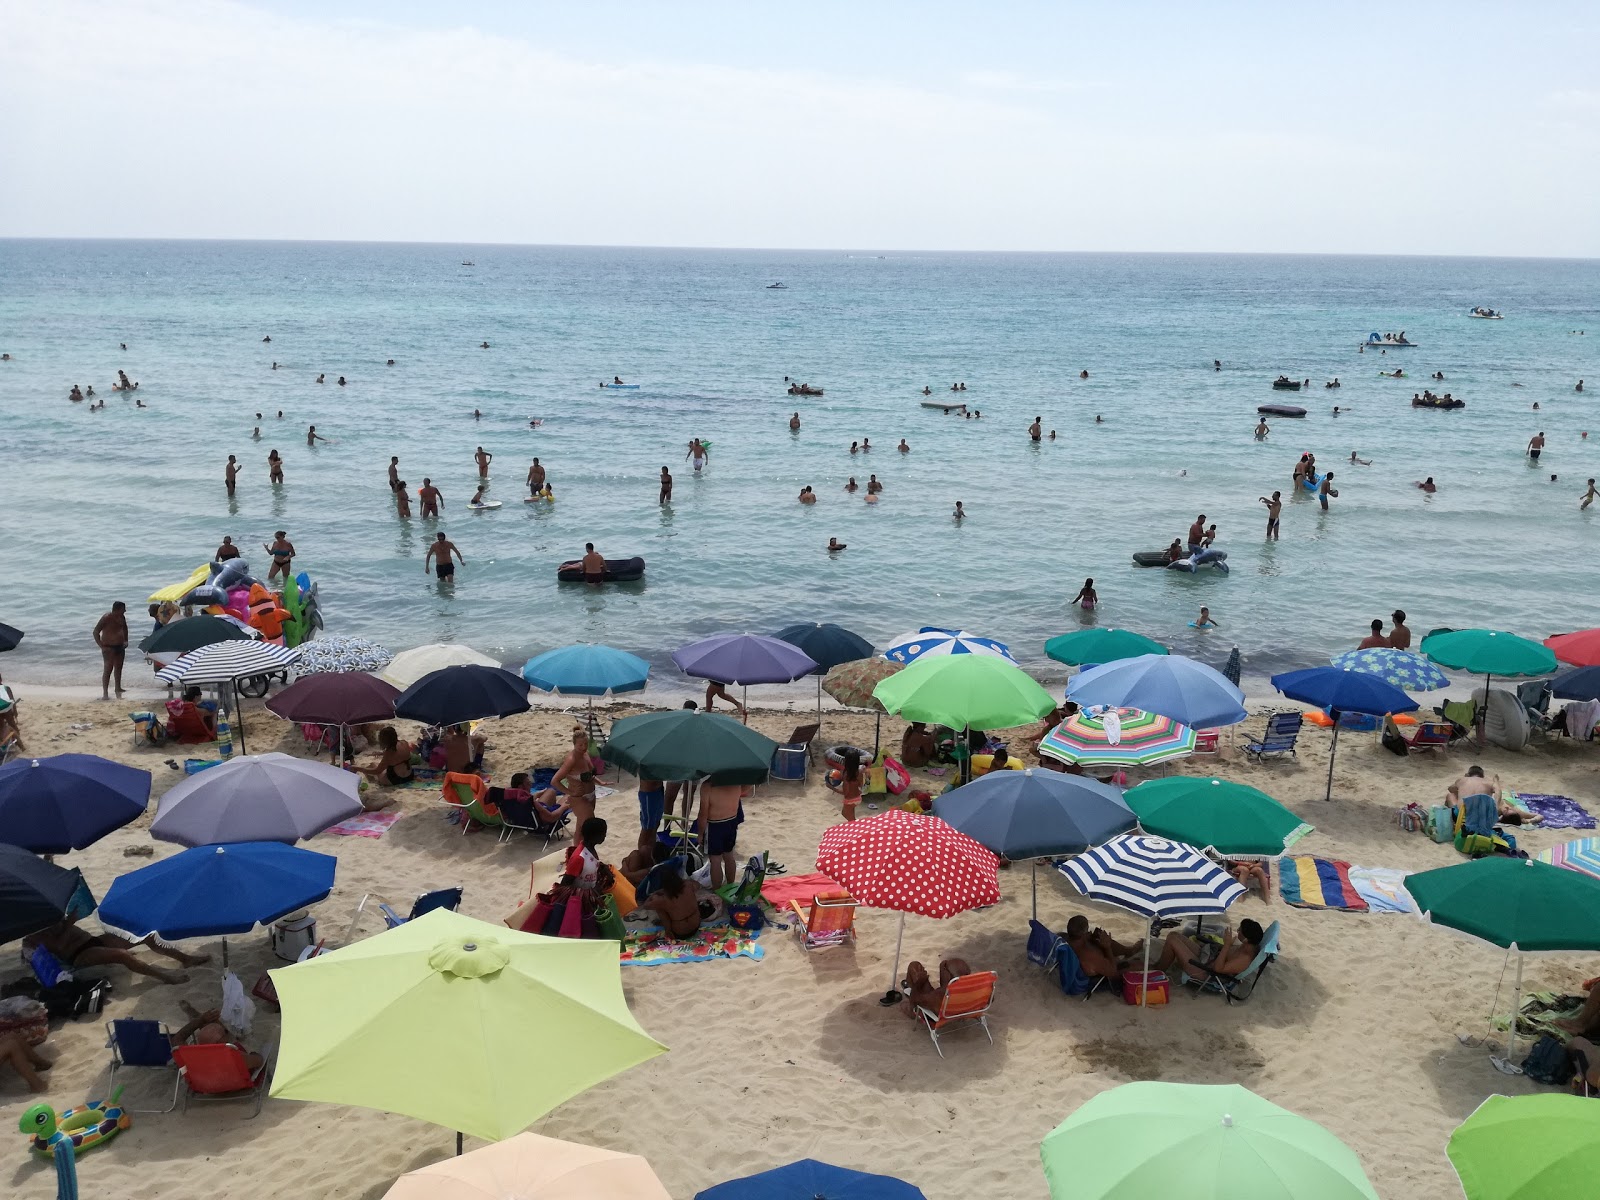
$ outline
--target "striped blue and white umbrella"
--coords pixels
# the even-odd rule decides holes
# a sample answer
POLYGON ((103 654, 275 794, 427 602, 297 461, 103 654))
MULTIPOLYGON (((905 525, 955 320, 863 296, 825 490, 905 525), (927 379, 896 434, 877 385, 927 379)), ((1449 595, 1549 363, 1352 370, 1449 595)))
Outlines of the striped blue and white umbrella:
POLYGON ((262 641, 227 641, 204 646, 184 655, 156 674, 156 679, 170 685, 209 684, 225 683, 253 676, 281 671, 297 662, 301 651, 262 641))
POLYGON ((1339 654, 1331 659, 1333 666, 1376 676, 1388 683, 1407 691, 1431 691, 1449 686, 1450 679, 1428 659, 1419 654, 1392 648, 1371 647, 1339 654))
POLYGON ((997 640, 972 634, 966 631, 934 627, 923 627, 918 630, 894 639, 881 656, 891 661, 908 664, 924 657, 944 655, 969 654, 989 655, 1015 661, 1008 647, 997 640))

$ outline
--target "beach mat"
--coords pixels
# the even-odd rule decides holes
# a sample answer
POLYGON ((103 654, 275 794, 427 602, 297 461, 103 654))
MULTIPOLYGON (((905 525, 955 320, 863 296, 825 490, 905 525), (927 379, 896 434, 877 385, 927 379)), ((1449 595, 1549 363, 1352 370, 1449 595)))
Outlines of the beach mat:
POLYGON ((1296 907, 1363 912, 1368 911, 1368 906, 1349 879, 1350 863, 1308 856, 1286 856, 1278 860, 1279 892, 1284 902, 1296 907))
POLYGON ((703 928, 690 938, 680 939, 674 938, 659 930, 629 932, 623 940, 620 959, 622 965, 651 966, 675 963, 694 963, 743 957, 759 960, 764 957, 764 951, 758 942, 759 933, 737 931, 726 925, 703 928))
MULTIPOLYGON (((1555 1021, 1574 1018, 1586 1002, 1584 995, 1567 995, 1551 991, 1540 991, 1523 995, 1517 1023, 1518 1035, 1534 1039, 1543 1034, 1549 1034, 1564 1043, 1572 1036, 1569 1032, 1556 1026, 1555 1021)), ((1504 1033, 1509 1027, 1508 1015, 1498 1013, 1491 1018, 1491 1027, 1504 1033)))
POLYGON ((1404 886, 1405 871, 1392 868, 1351 866, 1348 871, 1348 877, 1357 894, 1373 913, 1415 913, 1418 907, 1404 886))
POLYGON ((840 885, 830 877, 820 872, 802 875, 773 877, 762 883, 761 895, 769 904, 781 910, 787 910, 790 900, 797 900, 803 905, 809 904, 816 894, 840 890, 840 885))
POLYGON ((1598 826, 1595 817, 1591 815, 1575 799, 1557 795, 1518 792, 1513 794, 1517 806, 1539 817, 1541 827, 1547 829, 1594 829, 1598 826))
POLYGON ((352 836, 380 839, 403 814, 397 811, 380 811, 357 815, 340 822, 323 831, 323 835, 336 836, 352 836))

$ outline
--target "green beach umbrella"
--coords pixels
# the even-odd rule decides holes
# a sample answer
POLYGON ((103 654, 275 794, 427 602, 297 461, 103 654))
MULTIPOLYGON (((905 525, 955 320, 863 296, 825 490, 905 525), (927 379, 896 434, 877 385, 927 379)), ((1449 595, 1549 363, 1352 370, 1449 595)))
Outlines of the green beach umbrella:
POLYGON ((1242 1197, 1292 1197, 1296 1200, 1378 1200, 1355 1153, 1325 1128, 1278 1106, 1237 1085, 1199 1085, 1149 1081, 1125 1084, 1094 1096, 1044 1139, 1039 1152, 1050 1191, 1055 1200, 1147 1200, 1151 1197, 1182 1197, 1186 1200, 1238 1200, 1242 1197))
POLYGON ((875 686, 873 694, 887 712, 900 714, 904 719, 942 724, 954 729, 995 729, 1023 725, 1043 717, 1054 709, 1056 702, 1044 688, 1009 660, 989 654, 924 656, 875 686))
POLYGON ((636 1023, 623 995, 616 941, 542 938, 438 908, 375 937, 270 972, 282 1007, 281 1043, 270 1094, 275 1097, 367 1107, 406 1115, 459 1131, 485 1140, 509 1138, 571 1097, 666 1050, 636 1023))
POLYGON ((1044 644, 1045 652, 1051 659, 1071 665, 1098 664, 1151 654, 1166 655, 1170 653, 1167 647, 1147 637, 1126 630, 1114 628, 1077 630, 1052 638, 1044 644))
POLYGON ((1600 1174, 1600 1106, 1592 1099, 1553 1092, 1512 1097, 1491 1095, 1451 1135, 1447 1150, 1468 1200, 1586 1200, 1595 1195, 1600 1174))
POLYGON ((765 782, 778 743, 736 720, 718 713, 681 709, 626 717, 615 722, 600 756, 606 761, 644 777, 665 781, 695 780, 714 775, 719 783, 757 784, 765 782))
POLYGON ((1419 648, 1426 657, 1443 666, 1485 676, 1485 703, 1479 715, 1479 744, 1483 745, 1489 688, 1493 677, 1528 677, 1552 673, 1558 669, 1556 655, 1541 643, 1508 632, 1482 629, 1439 630, 1423 638, 1419 648))
POLYGON ((1267 794, 1246 785, 1209 777, 1174 776, 1144 782, 1125 792, 1123 798, 1146 832, 1198 847, 1210 847, 1224 854, 1251 855, 1278 855, 1313 828, 1267 794))

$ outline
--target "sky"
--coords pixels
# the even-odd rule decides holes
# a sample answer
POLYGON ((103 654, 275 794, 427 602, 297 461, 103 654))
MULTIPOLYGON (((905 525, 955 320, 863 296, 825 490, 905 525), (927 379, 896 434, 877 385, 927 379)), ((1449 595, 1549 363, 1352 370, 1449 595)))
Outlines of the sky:
POLYGON ((804 5, 675 0, 670 3, 356 0, 0 0, 0 237, 220 238, 801 248, 1372 253, 1600 257, 1600 6, 1593 3, 1234 3, 815 0, 804 5))

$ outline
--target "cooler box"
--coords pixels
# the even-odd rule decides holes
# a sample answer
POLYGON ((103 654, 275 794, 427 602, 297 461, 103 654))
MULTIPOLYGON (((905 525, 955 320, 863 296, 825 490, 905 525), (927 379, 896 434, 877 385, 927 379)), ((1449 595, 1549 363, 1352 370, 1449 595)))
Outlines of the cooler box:
POLYGON ((1166 975, 1160 971, 1139 972, 1133 971, 1123 973, 1123 998, 1126 1003, 1132 1005, 1140 1005, 1142 999, 1146 1006, 1165 1005, 1169 999, 1169 984, 1166 975))
POLYGON ((282 918, 273 925, 271 936, 272 950, 277 957, 288 962, 298 962, 304 951, 314 945, 316 940, 316 919, 303 910, 282 918))

